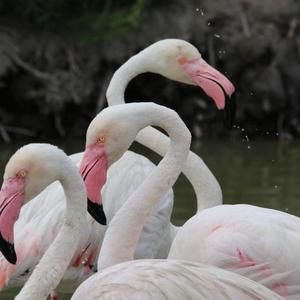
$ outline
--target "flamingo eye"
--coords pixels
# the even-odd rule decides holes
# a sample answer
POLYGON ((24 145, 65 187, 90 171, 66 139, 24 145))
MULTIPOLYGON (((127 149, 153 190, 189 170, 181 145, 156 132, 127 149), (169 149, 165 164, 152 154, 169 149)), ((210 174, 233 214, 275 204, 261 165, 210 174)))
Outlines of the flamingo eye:
POLYGON ((103 136, 102 136, 98 138, 97 143, 100 144, 104 144, 106 140, 107 139, 103 136))
POLYGON ((187 58, 182 55, 179 55, 177 58, 177 60, 180 65, 184 64, 188 62, 187 58))
POLYGON ((25 177, 27 174, 28 173, 24 170, 22 170, 16 174, 16 177, 25 177))

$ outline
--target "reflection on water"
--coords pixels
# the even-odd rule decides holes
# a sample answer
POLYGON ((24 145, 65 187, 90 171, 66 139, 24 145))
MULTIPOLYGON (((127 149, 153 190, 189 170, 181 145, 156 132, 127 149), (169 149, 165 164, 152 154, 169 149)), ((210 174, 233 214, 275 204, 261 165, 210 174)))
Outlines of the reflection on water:
MULTIPOLYGON (((235 141, 222 140, 224 141, 203 141, 198 145, 194 147, 194 151, 198 153, 208 165, 219 181, 223 191, 224 203, 245 203, 277 209, 291 213, 300 216, 300 170, 299 166, 300 154, 300 143, 296 142, 285 144, 281 144, 275 141, 252 141, 247 144, 235 141)), ((195 212, 196 204, 194 194, 185 178, 181 176, 175 188, 176 197, 173 220, 176 224, 181 224, 195 212)), ((5 163, 18 146, 17 144, 12 146, 2 146, 0 156, 0 172, 2 176, 5 163)), ((82 142, 68 144, 60 144, 61 147, 65 149, 67 153, 73 153, 82 149, 82 142)), ((1 293, 1 299, 12 299, 13 293, 7 293, 1 293)), ((134 149, 144 153, 144 149, 136 147, 134 149)), ((151 154, 150 157, 157 161, 157 157, 151 154)), ((65 299, 70 299, 66 294, 65 299)))

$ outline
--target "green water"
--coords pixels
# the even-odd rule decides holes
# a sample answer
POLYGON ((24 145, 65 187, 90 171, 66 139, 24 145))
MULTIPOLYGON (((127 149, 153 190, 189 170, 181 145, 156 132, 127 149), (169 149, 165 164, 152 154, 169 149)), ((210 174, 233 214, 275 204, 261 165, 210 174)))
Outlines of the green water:
MULTIPOLYGON (((300 169, 299 165, 300 157, 300 142, 294 142, 283 144, 273 141, 251 141, 247 143, 243 143, 240 141, 232 141, 224 140, 222 141, 205 141, 193 146, 195 152, 199 154, 208 165, 219 181, 223 191, 224 203, 245 203, 267 207, 285 211, 300 216, 300 169)), ((175 193, 176 197, 173 218, 174 223, 181 224, 195 212, 196 203, 192 189, 184 177, 180 177, 175 187, 175 193)), ((0 153, 0 173, 3 174, 4 165, 9 157, 19 145, 8 146, 2 145, 0 153)), ((82 142, 74 142, 72 143, 60 144, 69 154, 73 153, 81 149, 82 142)), ((0 293, 0 300, 12 299, 16 291, 9 291, 0 293)), ((134 149, 144 153, 144 149, 135 147, 134 149)), ((157 160, 158 157, 150 154, 152 159, 157 160)), ((67 294, 63 299, 69 299, 67 294)))

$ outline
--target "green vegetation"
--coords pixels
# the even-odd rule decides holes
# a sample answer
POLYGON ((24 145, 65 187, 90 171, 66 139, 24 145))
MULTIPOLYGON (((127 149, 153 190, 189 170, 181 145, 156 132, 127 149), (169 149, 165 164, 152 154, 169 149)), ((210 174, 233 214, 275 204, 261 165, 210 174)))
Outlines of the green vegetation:
POLYGON ((31 30, 51 32, 65 36, 70 36, 85 40, 99 40, 114 37, 137 25, 140 19, 146 0, 136 0, 132 1, 118 0, 106 0, 102 1, 92 0, 46 0, 29 0, 25 1, 19 0, 2 0, 0 3, 0 15, 1 19, 17 20, 17 25, 24 25, 31 30))

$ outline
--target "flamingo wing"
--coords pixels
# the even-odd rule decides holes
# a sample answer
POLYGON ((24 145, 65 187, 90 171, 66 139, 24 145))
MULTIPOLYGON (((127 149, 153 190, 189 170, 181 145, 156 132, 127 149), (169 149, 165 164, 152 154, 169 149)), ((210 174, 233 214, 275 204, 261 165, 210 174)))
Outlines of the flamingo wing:
POLYGON ((189 220, 178 233, 171 247, 169 258, 174 259, 186 259, 198 262, 203 262, 238 273, 262 284, 290 300, 300 299, 300 265, 296 259, 300 250, 300 219, 294 216, 274 210, 247 205, 224 205, 202 211, 189 220))

